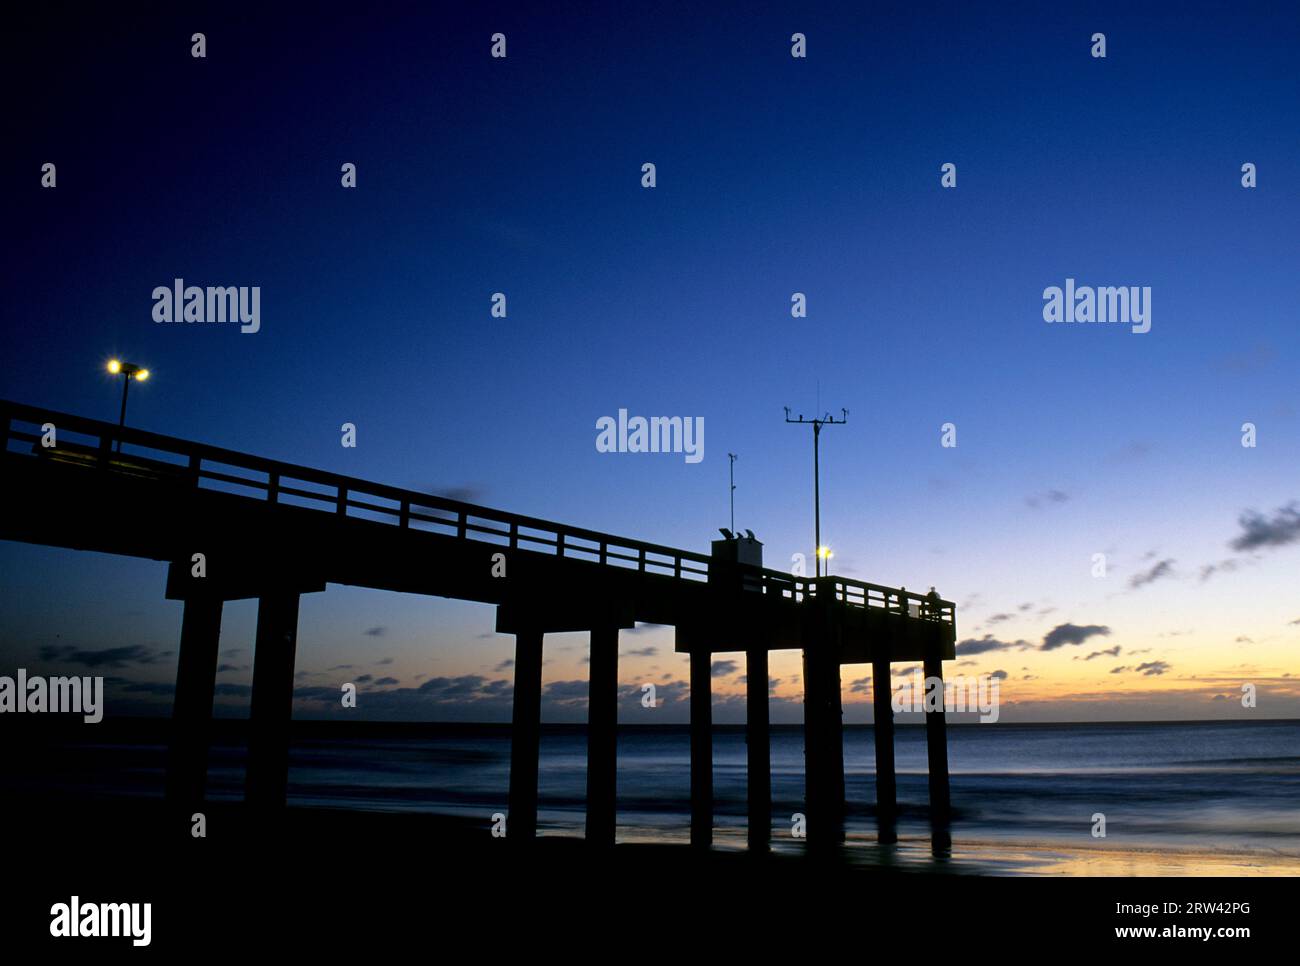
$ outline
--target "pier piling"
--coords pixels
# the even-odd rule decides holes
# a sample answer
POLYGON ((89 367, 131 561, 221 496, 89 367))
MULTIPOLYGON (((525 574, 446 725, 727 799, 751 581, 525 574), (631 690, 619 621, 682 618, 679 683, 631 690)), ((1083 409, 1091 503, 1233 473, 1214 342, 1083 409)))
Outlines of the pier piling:
POLYGON ((275 809, 283 807, 286 797, 288 760, 292 714, 297 626, 300 596, 297 592, 276 590, 259 597, 254 657, 246 783, 246 800, 257 807, 275 809))
POLYGON ((616 835, 617 702, 618 644, 619 631, 617 625, 603 625, 592 630, 590 636, 586 839, 593 846, 613 846, 616 835))
POLYGON ((872 671, 873 714, 878 832, 878 840, 882 843, 896 843, 897 792, 890 662, 886 647, 877 646, 873 652, 872 671))
POLYGON ((168 762, 166 795, 169 802, 186 812, 203 801, 210 748, 214 691, 223 603, 220 598, 195 596, 185 600, 182 623, 175 694, 173 699, 172 728, 168 762))
POLYGON ((711 846, 713 831, 713 791, 711 673, 711 654, 705 650, 696 650, 690 654, 690 690, 691 830, 690 839, 693 846, 705 848, 711 846))
MULTIPOLYGON (((950 818, 950 796, 946 736, 946 723, 942 687, 940 687, 937 710, 925 710, 928 766, 928 778, 932 844, 936 851, 945 851, 951 847, 950 818)), ((924 661, 924 673, 927 680, 936 679, 942 682, 942 661, 938 655, 930 655, 924 661)))
POLYGON ((769 848, 771 829, 771 783, 769 687, 768 652, 762 648, 751 648, 746 655, 746 728, 747 754, 748 840, 750 850, 765 851, 769 848))
POLYGON ((516 632, 511 741, 511 759, 509 784, 507 836, 510 841, 528 841, 536 836, 538 816, 538 778, 539 772, 541 677, 544 633, 536 628, 516 632))

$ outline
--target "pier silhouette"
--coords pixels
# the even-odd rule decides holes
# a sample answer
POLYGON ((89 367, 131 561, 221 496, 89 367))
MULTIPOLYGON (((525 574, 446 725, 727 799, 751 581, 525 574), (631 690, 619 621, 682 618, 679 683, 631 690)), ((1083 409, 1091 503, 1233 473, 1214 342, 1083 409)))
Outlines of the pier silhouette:
MULTIPOLYGON (((800 650, 804 659, 806 827, 809 850, 832 847, 844 839, 845 794, 840 669, 843 664, 871 664, 879 840, 894 841, 897 811, 890 664, 922 662, 927 677, 942 678, 942 661, 955 658, 955 605, 938 597, 834 576, 806 578, 762 567, 762 543, 727 531, 703 554, 575 527, 4 400, 0 406, 0 539, 167 561, 166 595, 184 604, 167 778, 167 799, 185 813, 204 800, 222 609, 227 600, 258 599, 245 799, 252 809, 276 813, 285 803, 299 599, 332 583, 488 603, 496 606, 496 631, 516 637, 507 837, 524 843, 536 836, 542 663, 546 633, 590 633, 586 840, 612 846, 616 835, 616 756, 619 634, 639 622, 674 626, 676 651, 690 655, 691 842, 707 848, 713 835, 711 668, 714 653, 743 652, 747 661, 748 837, 751 850, 767 850, 772 830, 768 656, 772 650, 800 650)), ((948 847, 950 810, 945 717, 941 704, 926 715, 931 832, 936 849, 948 847)))

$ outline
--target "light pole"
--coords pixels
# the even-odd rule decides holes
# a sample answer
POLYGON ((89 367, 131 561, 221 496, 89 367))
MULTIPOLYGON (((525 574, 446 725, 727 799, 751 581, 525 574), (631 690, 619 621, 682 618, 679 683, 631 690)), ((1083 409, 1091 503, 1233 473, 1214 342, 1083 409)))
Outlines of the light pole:
MULTIPOLYGON (((148 369, 131 363, 123 362, 117 359, 111 359, 107 365, 107 369, 110 374, 123 376, 123 390, 119 424, 119 428, 124 428, 129 387, 132 379, 143 382, 149 378, 150 374, 148 369)), ((120 434, 116 442, 116 451, 120 453, 121 443, 120 434)))
POLYGON ((819 437, 822 426, 843 424, 847 421, 848 411, 842 408, 842 419, 836 420, 828 414, 807 421, 802 414, 796 419, 790 419, 790 407, 785 407, 785 419, 786 423, 812 424, 814 433, 814 499, 816 576, 821 577, 822 560, 831 558, 830 548, 823 547, 820 540, 819 456, 819 437))

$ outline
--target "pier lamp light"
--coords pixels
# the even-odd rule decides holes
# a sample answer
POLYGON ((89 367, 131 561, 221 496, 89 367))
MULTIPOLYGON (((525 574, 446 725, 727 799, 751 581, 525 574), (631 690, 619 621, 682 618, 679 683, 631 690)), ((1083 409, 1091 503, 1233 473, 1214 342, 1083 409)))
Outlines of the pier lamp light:
MULTIPOLYGON (((133 379, 142 382, 147 380, 150 376, 150 369, 114 358, 107 363, 107 370, 110 374, 123 376, 123 391, 119 423, 119 427, 124 427, 128 396, 129 386, 133 379)), ((120 436, 116 442, 116 450, 120 453, 121 441, 120 436)))
POLYGON ((830 547, 826 546, 821 546, 817 548, 817 555, 819 559, 827 561, 833 557, 833 553, 830 547))

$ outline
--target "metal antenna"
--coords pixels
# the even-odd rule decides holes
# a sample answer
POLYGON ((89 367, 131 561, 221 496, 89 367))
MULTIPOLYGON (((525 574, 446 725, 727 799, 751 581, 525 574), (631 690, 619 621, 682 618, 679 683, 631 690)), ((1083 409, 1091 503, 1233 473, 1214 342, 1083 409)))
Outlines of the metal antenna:
POLYGON ((812 419, 805 419, 801 413, 797 419, 790 418, 790 407, 785 408, 785 419, 786 423, 809 424, 813 426, 814 446, 814 505, 816 576, 821 577, 822 546, 820 539, 819 455, 819 437, 822 425, 838 425, 847 422, 848 410, 842 409, 842 418, 837 420, 828 414, 812 419))
POLYGON ((735 534, 734 511, 734 492, 736 488, 734 481, 734 463, 738 457, 733 453, 728 453, 729 461, 730 504, 730 515, 731 531, 735 534))

